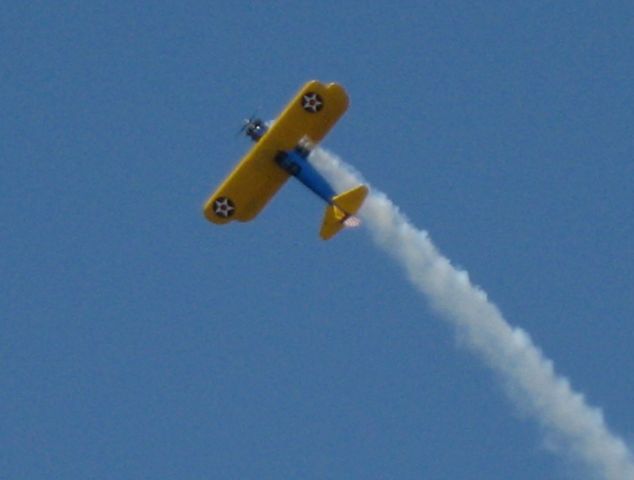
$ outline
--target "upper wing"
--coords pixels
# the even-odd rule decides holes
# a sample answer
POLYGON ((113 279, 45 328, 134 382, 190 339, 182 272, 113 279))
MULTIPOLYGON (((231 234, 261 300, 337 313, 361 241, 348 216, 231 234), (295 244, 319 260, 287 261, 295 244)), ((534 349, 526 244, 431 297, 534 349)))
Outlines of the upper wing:
POLYGON ((292 150, 304 136, 310 141, 316 143, 322 139, 348 108, 348 97, 343 87, 335 83, 323 84, 317 81, 311 81, 306 83, 289 103, 270 128, 246 155, 207 201, 204 207, 205 216, 214 223, 223 224, 233 220, 248 221, 254 218, 264 207, 289 177, 289 174, 277 165, 274 159, 278 152, 292 150))

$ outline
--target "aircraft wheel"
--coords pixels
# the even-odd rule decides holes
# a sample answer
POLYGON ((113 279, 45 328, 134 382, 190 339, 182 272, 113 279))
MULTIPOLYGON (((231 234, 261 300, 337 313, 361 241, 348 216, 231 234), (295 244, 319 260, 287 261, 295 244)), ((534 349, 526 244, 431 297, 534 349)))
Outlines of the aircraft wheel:
POLYGON ((309 156, 310 152, 311 151, 307 148, 301 145, 296 148, 297 153, 303 158, 305 159, 309 156))

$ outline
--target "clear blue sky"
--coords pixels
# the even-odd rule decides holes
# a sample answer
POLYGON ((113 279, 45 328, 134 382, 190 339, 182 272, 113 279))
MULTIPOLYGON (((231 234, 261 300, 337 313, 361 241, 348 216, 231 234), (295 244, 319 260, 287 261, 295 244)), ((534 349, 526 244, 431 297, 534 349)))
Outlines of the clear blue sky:
POLYGON ((250 145, 235 132, 253 111, 272 119, 303 82, 312 78, 343 83, 351 96, 351 109, 324 142, 399 204, 453 262, 469 271, 513 325, 521 326, 593 405, 601 406, 613 432, 634 441, 633 281, 634 259, 634 35, 632 2, 466 2, 267 2, 7 2, 0 10, 0 239, 0 478, 4 479, 450 479, 583 479, 575 468, 549 452, 537 425, 508 401, 497 378, 457 342, 454 330, 436 316, 364 231, 347 232, 325 244, 317 236, 324 205, 297 184, 289 183, 255 222, 218 228, 203 219, 201 204, 250 145))

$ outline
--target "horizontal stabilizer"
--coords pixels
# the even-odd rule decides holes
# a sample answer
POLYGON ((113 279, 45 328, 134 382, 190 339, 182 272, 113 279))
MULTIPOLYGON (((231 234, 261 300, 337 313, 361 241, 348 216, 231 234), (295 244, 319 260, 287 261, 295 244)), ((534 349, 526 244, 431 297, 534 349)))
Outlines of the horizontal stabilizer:
POLYGON ((368 193, 368 188, 364 185, 360 185, 354 188, 336 196, 331 201, 350 216, 355 214, 359 209, 363 203, 368 193))
POLYGON ((333 197, 332 202, 326 209, 320 233, 322 239, 327 240, 331 238, 346 226, 357 226, 360 222, 353 216, 359 209, 363 203, 368 192, 368 188, 364 185, 360 185, 352 189, 337 196, 333 197))

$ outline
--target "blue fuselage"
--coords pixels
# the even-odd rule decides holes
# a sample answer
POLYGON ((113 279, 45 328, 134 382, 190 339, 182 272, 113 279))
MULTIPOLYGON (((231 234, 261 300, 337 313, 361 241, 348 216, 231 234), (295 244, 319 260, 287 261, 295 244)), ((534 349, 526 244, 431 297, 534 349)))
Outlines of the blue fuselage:
MULTIPOLYGON (((290 151, 281 151, 276 155, 275 160, 278 165, 287 172, 295 177, 307 187, 326 202, 332 204, 332 198, 337 194, 326 180, 314 167, 307 159, 309 152, 306 148, 298 147, 290 151)), ((267 129, 263 122, 256 119, 254 123, 252 120, 246 128, 246 133, 252 140, 256 142, 265 134, 267 129)))
POLYGON ((320 173, 308 162, 307 157, 309 152, 296 149, 288 152, 279 152, 275 159, 279 166, 290 174, 294 176, 307 187, 326 202, 331 204, 332 198, 337 194, 330 185, 320 173))

